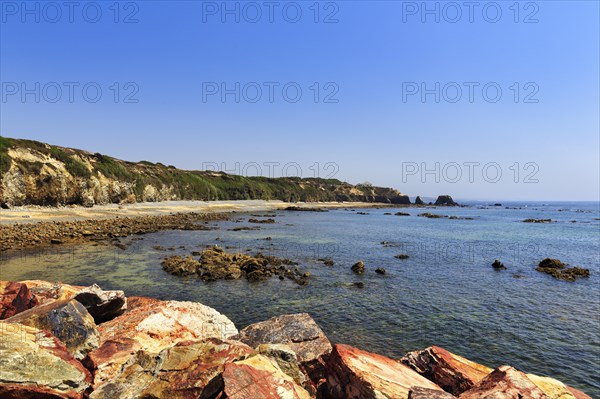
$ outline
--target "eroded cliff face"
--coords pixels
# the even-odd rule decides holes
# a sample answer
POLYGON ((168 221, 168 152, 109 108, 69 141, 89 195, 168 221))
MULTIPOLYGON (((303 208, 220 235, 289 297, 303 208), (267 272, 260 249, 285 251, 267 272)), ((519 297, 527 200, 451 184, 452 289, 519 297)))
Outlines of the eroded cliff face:
POLYGON ((377 202, 399 204, 410 204, 409 197, 394 189, 362 185, 355 186, 333 179, 320 179, 244 177, 220 172, 178 170, 174 167, 142 161, 138 163, 127 162, 96 153, 54 146, 38 142, 0 137, 0 202, 9 206, 30 205, 56 206, 73 204, 89 206, 114 203, 155 202, 170 200, 222 200, 273 199, 291 202, 344 201, 377 202))

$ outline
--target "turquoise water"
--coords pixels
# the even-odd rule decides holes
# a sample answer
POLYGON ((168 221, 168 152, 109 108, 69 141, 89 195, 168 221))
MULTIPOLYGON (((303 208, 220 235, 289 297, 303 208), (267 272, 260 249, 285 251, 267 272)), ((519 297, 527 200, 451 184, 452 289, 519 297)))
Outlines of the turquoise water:
POLYGON ((103 288, 122 289, 129 295, 145 295, 166 299, 198 301, 213 307, 230 317, 239 328, 282 313, 309 312, 333 341, 346 343, 393 357, 434 344, 489 366, 509 364, 525 371, 555 377, 596 397, 600 397, 600 234, 599 203, 506 203, 502 205, 523 209, 508 209, 473 203, 465 208, 399 209, 412 215, 407 217, 383 215, 391 209, 368 209, 366 215, 357 214, 357 210, 343 209, 323 213, 301 212, 277 212, 276 224, 260 226, 262 230, 232 232, 229 228, 248 225, 248 215, 237 214, 232 221, 215 223, 220 229, 212 231, 169 231, 122 239, 130 246, 126 250, 104 245, 54 248, 24 252, 3 259, 0 265, 1 278, 5 280, 42 279, 78 284, 99 283, 103 288), (207 283, 195 279, 171 276, 162 271, 159 263, 164 257, 176 254, 184 255, 210 244, 230 247, 230 251, 247 249, 294 259, 313 275, 310 285, 304 287, 274 278, 266 282, 227 281, 207 283), (590 268, 592 277, 572 283, 558 281, 534 270, 537 262, 546 257, 557 258, 572 265, 590 268), (426 219, 415 215, 425 212, 471 217, 475 220, 426 219), (365 261, 367 272, 362 276, 353 275, 349 267, 358 260, 365 261), (558 220, 550 224, 521 223, 527 217, 558 220), (496 271, 490 267, 493 259, 500 259, 508 270, 496 271), (333 258, 335 265, 329 268, 316 260, 325 257, 333 258), (376 267, 384 267, 388 273, 384 276, 374 273, 376 267), (176 248, 166 252, 153 249, 156 245, 176 248), (406 260, 394 259, 400 252, 411 257, 406 260), (357 280, 365 283, 362 289, 352 286, 357 280))

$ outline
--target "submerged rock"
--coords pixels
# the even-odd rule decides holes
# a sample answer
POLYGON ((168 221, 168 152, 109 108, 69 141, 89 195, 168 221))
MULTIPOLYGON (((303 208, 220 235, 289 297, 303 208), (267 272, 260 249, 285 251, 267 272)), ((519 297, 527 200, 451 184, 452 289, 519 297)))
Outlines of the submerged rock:
POLYGON ((447 392, 457 396, 466 391, 472 387, 490 373, 492 369, 483 365, 478 364, 460 356, 454 354, 438 346, 432 346, 423 350, 411 352, 407 353, 401 360, 401 362, 429 380, 435 383, 447 392))
POLYGON ((381 267, 379 267, 374 271, 378 274, 385 275, 386 273, 386 269, 381 267))
POLYGON ((383 356, 364 351, 345 345, 334 345, 333 350, 327 364, 327 393, 331 399, 375 399, 384 398, 407 399, 410 390, 416 386, 442 391, 440 387, 420 375, 408 367, 399 362, 383 356))
POLYGON ((331 344, 323 332, 311 317, 305 313, 274 317, 265 321, 253 324, 241 330, 239 334, 231 338, 247 344, 252 347, 257 347, 262 344, 286 344, 296 353, 299 363, 306 371, 312 381, 316 383, 324 376, 325 369, 324 365, 332 348, 331 344))
POLYGON ((547 395, 530 380, 524 373, 509 366, 500 366, 484 378, 469 390, 460 395, 460 399, 484 399, 488 398, 503 399, 550 399, 547 395))
POLYGON ((67 350, 65 346, 56 338, 47 332, 36 328, 18 324, 0 322, 0 330, 2 334, 0 348, 0 397, 8 399, 26 398, 31 399, 55 399, 59 398, 76 399, 82 399, 91 382, 91 374, 67 350))
POLYGON ((110 399, 114 398, 125 399, 148 398, 160 399, 199 398, 210 381, 223 372, 225 364, 238 360, 244 359, 254 354, 254 350, 243 343, 212 338, 201 341, 188 341, 179 343, 162 351, 158 355, 144 351, 136 352, 111 380, 99 384, 91 395, 89 399, 110 399))
POLYGON ((206 393, 201 398, 237 399, 310 399, 312 395, 281 370, 276 362, 262 355, 256 355, 244 360, 231 363, 225 365, 223 373, 212 381, 205 389, 206 393))
POLYGON ((74 299, 72 300, 51 302, 28 310, 6 319, 6 322, 13 323, 17 323, 41 329, 47 330, 64 343, 70 354, 79 359, 83 359, 88 352, 98 347, 99 343, 99 335, 94 320, 83 305, 74 299))
POLYGON ((522 221, 522 222, 527 223, 551 223, 554 221, 550 219, 536 219, 530 218, 522 221))

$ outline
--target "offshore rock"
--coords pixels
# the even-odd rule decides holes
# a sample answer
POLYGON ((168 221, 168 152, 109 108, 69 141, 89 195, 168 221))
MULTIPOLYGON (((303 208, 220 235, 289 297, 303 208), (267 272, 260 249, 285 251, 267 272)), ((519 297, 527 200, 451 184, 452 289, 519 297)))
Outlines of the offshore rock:
POLYGON ((334 347, 327 364, 327 384, 328 394, 331 399, 407 399, 410 390, 417 386, 443 392, 440 387, 420 375, 408 367, 399 362, 383 356, 364 351, 345 345, 334 345, 334 347))
POLYGON ((450 195, 439 195, 434 205, 439 206, 458 206, 459 204, 454 201, 450 195))

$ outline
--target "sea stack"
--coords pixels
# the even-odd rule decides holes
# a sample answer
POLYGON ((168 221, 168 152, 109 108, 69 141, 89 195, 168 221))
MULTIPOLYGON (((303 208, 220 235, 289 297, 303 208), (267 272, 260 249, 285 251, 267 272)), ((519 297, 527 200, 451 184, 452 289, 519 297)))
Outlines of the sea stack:
POLYGON ((455 202, 454 201, 450 195, 439 195, 434 205, 439 206, 456 206, 460 205, 455 202))

